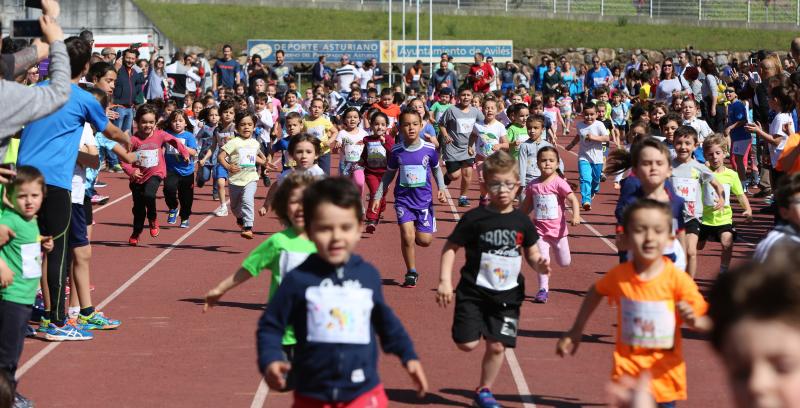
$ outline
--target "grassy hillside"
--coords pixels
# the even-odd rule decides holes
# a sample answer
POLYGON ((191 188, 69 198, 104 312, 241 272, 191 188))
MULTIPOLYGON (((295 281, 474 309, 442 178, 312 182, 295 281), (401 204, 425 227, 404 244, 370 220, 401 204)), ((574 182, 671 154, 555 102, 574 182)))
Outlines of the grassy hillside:
MULTIPOLYGON (((460 16, 434 15, 434 39, 512 39, 516 48, 589 47, 668 49, 682 48, 690 44, 701 50, 718 50, 787 49, 794 34, 788 31, 706 28, 701 27, 604 23, 592 23, 564 20, 535 19, 518 17, 460 16)), ((374 12, 300 8, 296 9, 229 5, 195 5, 159 3, 147 0, 134 0, 159 29, 179 46, 196 45, 208 48, 217 48, 228 42, 237 50, 244 49, 247 38, 270 39, 386 39, 388 21, 386 12, 374 12)), ((402 28, 399 12, 393 22, 394 35, 399 39, 402 28)), ((427 38, 428 16, 421 16, 421 35, 427 38)), ((410 17, 405 27, 410 38, 416 30, 410 17)))

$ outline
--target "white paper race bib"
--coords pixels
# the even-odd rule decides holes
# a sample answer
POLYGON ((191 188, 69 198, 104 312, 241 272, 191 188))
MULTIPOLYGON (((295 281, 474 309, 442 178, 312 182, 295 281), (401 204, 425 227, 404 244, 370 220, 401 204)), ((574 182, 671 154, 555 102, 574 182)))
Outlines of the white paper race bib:
MULTIPOLYGON (((718 196, 714 188, 706 188, 703 192, 703 204, 706 206, 712 207, 716 205, 717 198, 718 196)), ((730 206, 730 196, 731 186, 728 184, 723 184, 724 196, 724 206, 730 206)))
POLYGON ((326 279, 322 282, 320 286, 307 288, 305 294, 307 305, 307 338, 308 342, 350 344, 369 344, 371 339, 370 333, 373 290, 372 289, 336 286, 326 279))
MULTIPOLYGON (((170 144, 167 144, 166 148, 166 152, 167 154, 176 155, 180 155, 180 152, 174 147, 170 144)), ((176 140, 183 145, 186 146, 186 140, 181 138, 176 138, 176 140)))
POLYGON ((363 149, 363 144, 345 144, 344 149, 345 161, 350 162, 357 162, 360 160, 363 149))
POLYGON ((419 165, 400 165, 400 185, 404 187, 421 187, 427 184, 427 170, 425 166, 419 165))
POLYGON ((558 197, 554 194, 533 195, 535 214, 535 218, 538 220, 551 220, 559 218, 558 215, 558 197))
POLYGON ((521 256, 509 257, 486 253, 482 253, 480 262, 479 271, 476 282, 478 286, 498 291, 502 291, 515 288, 518 284, 517 282, 521 267, 521 256))
POLYGON ((238 149, 239 166, 243 168, 254 168, 256 165, 256 161, 257 153, 258 149, 254 148, 247 148, 243 147, 238 149))
POLYGON ((35 242, 37 243, 21 244, 22 270, 23 278, 30 279, 40 278, 42 275, 42 268, 41 270, 42 261, 41 246, 39 242, 35 242))
POLYGON ((418 81, 420 80, 421 76, 422 75, 413 75, 412 80, 413 81, 419 82, 418 81))
POLYGON ((636 301, 622 297, 620 302, 622 321, 621 333, 623 342, 631 346, 655 349, 669 349, 673 347, 676 327, 675 306, 673 300, 655 301, 636 301))
POLYGON ((488 157, 494 153, 494 148, 499 142, 495 135, 490 133, 482 133, 479 139, 480 143, 479 150, 479 154, 488 157))
POLYGON ((688 202, 692 202, 696 201, 698 189, 700 188, 699 182, 697 179, 689 178, 674 177, 672 180, 675 193, 681 197, 688 202))
POLYGON ((279 268, 281 279, 290 271, 296 268, 306 260, 310 254, 308 253, 303 253, 287 251, 281 250, 279 257, 279 268))
POLYGON ((159 149, 152 149, 150 150, 140 150, 136 151, 136 158, 140 166, 144 168, 150 168, 158 166, 159 162, 159 149))
POLYGON ((457 119, 458 129, 458 133, 463 134, 470 134, 472 131, 476 121, 475 118, 461 118, 457 119))
POLYGON ((377 142, 368 142, 367 147, 367 163, 369 167, 374 168, 379 168, 386 167, 387 163, 387 153, 385 147, 381 143, 377 142))

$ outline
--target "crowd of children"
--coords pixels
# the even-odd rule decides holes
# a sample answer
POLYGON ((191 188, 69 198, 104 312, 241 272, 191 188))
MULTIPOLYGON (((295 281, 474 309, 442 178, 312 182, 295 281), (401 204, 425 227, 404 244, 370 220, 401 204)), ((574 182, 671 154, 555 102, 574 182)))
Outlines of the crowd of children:
POLYGON ((688 397, 680 326, 711 333, 715 347, 735 365, 752 364, 758 328, 797 338, 796 321, 789 328, 778 324, 796 308, 796 295, 776 309, 774 299, 753 300, 774 314, 753 313, 731 290, 787 292, 778 284, 798 285, 787 271, 786 245, 800 245, 800 185, 795 117, 800 76, 767 80, 766 99, 721 80, 715 107, 682 88, 661 99, 652 71, 634 67, 621 78, 588 72, 590 94, 577 93, 571 85, 553 82, 554 63, 548 64, 545 93, 502 87, 503 91, 477 92, 469 81, 457 89, 447 85, 428 94, 379 87, 382 83, 354 81, 349 92, 324 84, 301 96, 295 84, 254 79, 251 91, 240 85, 174 101, 151 100, 136 107, 130 136, 108 122, 114 112, 106 109, 115 78, 112 64, 93 61, 84 40, 68 39, 74 81, 84 76, 86 91, 77 86, 60 125, 74 178, 67 192, 59 167, 43 161, 36 149, 54 149, 28 141, 47 124, 32 124, 23 132, 16 178, 5 191, 8 206, 0 221, 17 234, 0 248, 0 369, 12 384, 41 278, 43 309, 39 329, 49 341, 92 339, 88 330, 110 330, 122 325, 93 307, 89 284, 91 209, 101 150, 115 153, 129 181, 133 219, 129 245, 139 246, 146 222, 152 239, 160 234, 157 194, 162 182, 167 224, 189 228, 196 191, 209 183, 218 218, 232 213, 244 239, 254 239, 255 218, 273 211, 285 228, 256 247, 234 273, 206 293, 206 312, 231 289, 268 269, 272 277, 268 306, 258 325, 259 368, 270 388, 295 391, 295 407, 387 406, 388 400, 377 373, 377 344, 400 359, 422 395, 428 383, 410 337, 383 297, 381 277, 394 271, 380 271, 353 252, 363 233, 375 234, 385 214, 387 192, 393 183, 393 202, 405 269, 401 287, 416 288, 420 279, 415 247, 430 247, 437 232, 435 205, 450 200, 447 184, 458 181, 456 206, 468 208, 442 247, 436 302, 444 308, 454 302, 452 340, 462 351, 472 351, 485 339, 480 379, 474 396, 475 407, 500 407, 491 391, 508 348, 515 348, 525 293, 522 259, 537 273, 536 303, 548 303, 553 266, 569 268, 572 261, 568 227, 582 224, 581 212, 591 211, 606 178, 614 178, 616 230, 620 262, 590 287, 573 325, 557 343, 558 355, 575 354, 588 319, 606 296, 618 309, 612 380, 619 383, 648 371, 651 400, 664 408, 688 397), (774 213, 778 225, 756 249, 756 260, 777 265, 771 271, 756 263, 728 273, 737 236, 733 208, 740 209, 745 222, 754 218, 748 197, 757 172, 768 170, 774 213), (697 288, 698 254, 710 240, 721 243, 720 275, 709 306, 697 288), (750 100, 772 112, 770 124, 749 120, 750 100), (458 249, 464 247, 466 260, 454 287, 452 274, 458 249), (577 167, 566 169, 560 154, 578 146, 577 167), (479 205, 469 203, 473 170, 480 186, 479 205), (751 150, 763 147, 766 163, 751 162, 751 150), (65 196, 71 199, 66 223, 54 213, 62 209, 65 196), (64 288, 70 276, 69 315, 64 316, 64 288), (255 206, 260 182, 265 186, 263 206, 255 206), (567 179, 567 172, 578 173, 578 192, 567 179), (347 323, 331 324, 337 313, 347 315, 347 323), (769 271, 769 276, 754 279, 752 270, 769 271), (71 267, 61 266, 67 246, 71 267))

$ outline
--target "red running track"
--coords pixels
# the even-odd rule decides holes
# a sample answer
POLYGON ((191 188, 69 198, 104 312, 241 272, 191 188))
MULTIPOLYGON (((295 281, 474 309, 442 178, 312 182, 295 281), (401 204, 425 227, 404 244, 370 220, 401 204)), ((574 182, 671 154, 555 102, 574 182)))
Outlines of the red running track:
MULTIPOLYGON (((127 183, 121 175, 101 174, 110 186, 100 191, 113 198, 110 204, 96 208, 93 263, 94 302, 109 315, 122 320, 123 325, 116 331, 96 332, 92 342, 50 343, 35 339, 26 340, 20 371, 20 391, 42 407, 132 407, 155 406, 184 407, 290 407, 290 395, 266 391, 257 372, 254 331, 268 293, 269 277, 255 278, 229 293, 217 308, 206 314, 201 313, 204 293, 236 269, 248 252, 281 227, 273 216, 256 219, 256 240, 241 239, 233 217, 217 218, 210 213, 218 204, 211 200, 209 187, 196 190, 195 212, 190 230, 163 225, 160 237, 153 239, 144 234, 139 247, 127 246, 131 219, 127 183)), ((609 379, 614 338, 615 311, 604 302, 589 322, 583 344, 575 358, 561 359, 554 354, 556 340, 571 323, 587 287, 618 261, 613 244, 614 223, 613 208, 617 193, 607 181, 596 198, 593 211, 583 214, 584 224, 571 228, 572 267, 561 269, 555 266, 549 304, 524 304, 517 348, 509 353, 493 391, 500 402, 509 407, 559 406, 569 407, 606 405, 604 388, 609 379)), ((450 203, 436 206, 439 230, 431 247, 417 251, 421 281, 415 290, 397 286, 405 271, 399 252, 399 235, 392 206, 374 236, 363 235, 357 252, 376 265, 383 275, 385 296, 410 332, 428 375, 431 391, 423 401, 416 398, 410 381, 394 356, 381 357, 381 376, 393 406, 470 406, 473 391, 478 382, 482 349, 467 354, 456 349, 449 336, 453 309, 440 309, 434 302, 440 250, 463 210, 450 203)), ((702 336, 686 333, 684 351, 688 365, 689 401, 678 406, 722 407, 731 405, 719 362, 702 336)), ((719 245, 711 244, 701 253, 698 283, 706 291, 719 269, 719 245)), ((771 220, 757 215, 755 224, 739 226, 740 237, 755 243, 766 232, 771 220)), ((562 151, 569 180, 577 180, 575 155, 562 151)), ((750 255, 752 244, 737 242, 734 263, 750 255)), ((534 272, 526 265, 527 293, 531 297, 537 290, 534 272)), ((159 200, 160 222, 166 224, 165 204, 159 200)), ((477 183, 468 194, 475 205, 478 197, 477 183)), ((463 263, 463 252, 459 252, 458 266, 463 263)), ((266 189, 260 188, 258 200, 262 199, 266 189)))

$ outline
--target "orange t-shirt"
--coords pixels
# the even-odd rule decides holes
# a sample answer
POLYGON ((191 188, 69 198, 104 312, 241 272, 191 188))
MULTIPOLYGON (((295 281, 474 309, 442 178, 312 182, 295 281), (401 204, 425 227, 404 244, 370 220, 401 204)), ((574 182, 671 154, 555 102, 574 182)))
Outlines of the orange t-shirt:
POLYGON ((388 129, 391 129, 399 119, 400 114, 401 110, 399 106, 395 104, 391 104, 388 108, 384 108, 380 103, 376 103, 372 106, 378 109, 389 117, 388 129))
POLYGON ((708 307, 692 278, 685 272, 678 268, 666 257, 663 271, 654 278, 647 281, 641 280, 635 272, 632 262, 621 264, 613 268, 595 284, 595 290, 617 306, 617 328, 612 379, 617 380, 624 375, 638 376, 641 371, 649 370, 652 376, 651 390, 658 403, 687 399, 686 369, 682 354, 681 333, 680 329, 682 322, 675 305, 680 301, 685 301, 691 305, 697 315, 705 315, 708 307))
POLYGON ((784 172, 791 174, 795 173, 800 172, 800 159, 795 161, 789 169, 783 169, 783 167, 780 163, 780 160, 792 153, 793 150, 800 147, 800 134, 796 133, 789 136, 781 153, 779 157, 778 163, 776 166, 776 170, 784 172))

